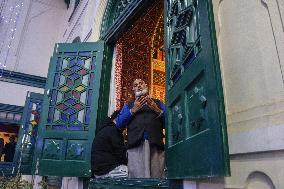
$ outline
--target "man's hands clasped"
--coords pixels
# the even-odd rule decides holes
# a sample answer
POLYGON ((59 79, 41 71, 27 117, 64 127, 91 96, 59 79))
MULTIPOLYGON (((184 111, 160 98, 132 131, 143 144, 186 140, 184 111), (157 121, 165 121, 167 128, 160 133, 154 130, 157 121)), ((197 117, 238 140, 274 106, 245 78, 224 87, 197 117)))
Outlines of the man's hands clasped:
POLYGON ((135 99, 133 108, 131 109, 131 113, 135 113, 141 109, 144 105, 149 105, 147 106, 158 114, 160 114, 162 111, 157 105, 154 100, 147 95, 148 96, 144 96, 138 97, 135 99))

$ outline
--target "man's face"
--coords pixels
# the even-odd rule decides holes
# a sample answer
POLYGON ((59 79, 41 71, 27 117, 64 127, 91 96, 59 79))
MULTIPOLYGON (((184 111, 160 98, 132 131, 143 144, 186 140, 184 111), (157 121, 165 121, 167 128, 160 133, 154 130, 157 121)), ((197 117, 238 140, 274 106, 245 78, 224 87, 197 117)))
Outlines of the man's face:
POLYGON ((135 95, 135 97, 138 97, 144 95, 148 93, 148 89, 147 85, 143 80, 139 79, 135 79, 133 83, 133 91, 135 95))

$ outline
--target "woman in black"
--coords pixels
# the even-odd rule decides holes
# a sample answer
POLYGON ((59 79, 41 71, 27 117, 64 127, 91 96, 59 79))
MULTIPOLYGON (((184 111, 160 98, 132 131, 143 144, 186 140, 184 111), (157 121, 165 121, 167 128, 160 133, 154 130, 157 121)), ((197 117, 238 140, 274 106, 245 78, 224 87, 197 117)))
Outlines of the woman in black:
POLYGON ((128 175, 126 152, 126 150, 122 133, 122 130, 115 127, 115 123, 113 122, 119 112, 120 111, 115 111, 111 116, 106 118, 100 126, 97 134, 93 142, 92 149, 91 163, 93 175, 97 178, 114 178, 127 177, 128 175))

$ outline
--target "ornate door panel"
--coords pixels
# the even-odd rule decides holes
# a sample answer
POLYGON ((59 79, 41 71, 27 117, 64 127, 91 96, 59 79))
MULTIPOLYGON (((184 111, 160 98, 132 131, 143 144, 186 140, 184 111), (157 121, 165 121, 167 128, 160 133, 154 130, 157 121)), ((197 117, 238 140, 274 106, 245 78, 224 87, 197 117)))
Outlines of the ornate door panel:
POLYGON ((223 100, 223 95, 217 48, 212 9, 212 4, 211 0, 165 0, 166 46, 167 61, 166 72, 167 73, 166 84, 167 91, 166 97, 168 114, 167 115, 167 140, 166 159, 168 178, 196 178, 229 175, 229 166, 227 140, 226 125, 223 100))
POLYGON ((95 132, 98 107, 103 103, 98 104, 104 48, 104 43, 101 41, 93 43, 76 43, 68 44, 60 43, 55 46, 53 57, 51 58, 44 98, 42 120, 40 125, 35 167, 36 174, 43 175, 72 176, 90 176, 91 172, 90 167, 90 157, 91 145, 95 132))
POLYGON ((42 110, 43 94, 34 93, 32 92, 28 92, 26 99, 25 105, 22 118, 22 122, 18 137, 18 140, 15 154, 14 158, 15 166, 15 170, 19 171, 23 174, 28 174, 28 175, 32 174, 32 166, 35 147, 37 139, 38 128, 40 120, 40 117, 42 110))

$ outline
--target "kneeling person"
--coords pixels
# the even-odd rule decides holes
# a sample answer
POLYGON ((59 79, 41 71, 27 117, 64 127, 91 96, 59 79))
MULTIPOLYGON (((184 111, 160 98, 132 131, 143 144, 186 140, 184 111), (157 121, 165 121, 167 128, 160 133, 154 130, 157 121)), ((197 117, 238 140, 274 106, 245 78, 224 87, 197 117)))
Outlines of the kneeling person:
POLYGON ((122 133, 122 130, 116 128, 115 123, 113 122, 119 112, 120 111, 116 111, 110 116, 112 117, 107 117, 103 124, 101 126, 93 142, 92 149, 91 163, 93 175, 97 178, 114 178, 127 177, 128 175, 126 152, 126 150, 122 133))

